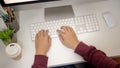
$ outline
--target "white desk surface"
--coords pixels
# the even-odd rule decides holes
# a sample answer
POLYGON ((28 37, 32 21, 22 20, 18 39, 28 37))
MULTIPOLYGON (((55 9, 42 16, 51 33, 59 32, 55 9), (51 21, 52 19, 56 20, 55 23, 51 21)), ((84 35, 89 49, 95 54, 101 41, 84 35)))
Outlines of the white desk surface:
MULTIPOLYGON (((120 7, 119 9, 120 4, 120 0, 112 0, 108 1, 105 1, 93 3, 89 3, 80 5, 73 5, 74 11, 75 9, 75 15, 77 16, 89 14, 93 14, 91 13, 97 14, 99 23, 100 25, 100 31, 96 32, 87 33, 78 35, 79 39, 80 40, 84 41, 87 44, 95 46, 96 48, 101 50, 105 52, 108 56, 119 56, 120 54, 120 29, 119 31, 120 27, 120 7), (101 14, 106 11, 110 11, 114 16, 116 20, 118 25, 115 27, 114 28, 110 29, 106 26, 106 24, 103 19, 101 14)), ((20 29, 17 35, 18 39, 18 43, 22 45, 23 50, 22 51, 22 56, 21 60, 17 61, 14 61, 8 58, 7 57, 6 61, 2 62, 1 61, 2 65, 0 65, 0 68, 31 68, 32 63, 33 64, 35 52, 34 42, 31 40, 31 36, 30 32, 29 27, 31 23, 35 23, 39 22, 44 21, 44 9, 42 8, 38 8, 40 9, 28 10, 24 10, 19 12, 19 19, 20 17, 19 23, 20 25, 20 29)), ((49 60, 48 61, 48 66, 52 66, 63 65, 73 63, 82 62, 84 61, 81 56, 78 56, 78 55, 74 53, 74 51, 63 46, 60 42, 58 38, 54 38, 53 40, 52 38, 52 45, 49 52, 48 53, 49 60)))

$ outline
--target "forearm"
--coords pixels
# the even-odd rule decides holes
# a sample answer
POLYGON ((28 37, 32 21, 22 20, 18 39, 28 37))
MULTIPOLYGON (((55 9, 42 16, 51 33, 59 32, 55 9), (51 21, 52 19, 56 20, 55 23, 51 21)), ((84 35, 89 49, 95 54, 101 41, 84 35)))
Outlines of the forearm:
POLYGON ((35 55, 34 63, 32 67, 33 68, 47 68, 47 65, 48 57, 47 57, 43 55, 35 55))
POLYGON ((91 63, 98 68, 119 68, 120 66, 119 64, 114 61, 110 58, 106 56, 104 52, 101 51, 96 49, 95 47, 91 46, 89 46, 85 44, 82 42, 80 42, 75 51, 77 54, 81 55, 84 59, 90 63, 91 63))

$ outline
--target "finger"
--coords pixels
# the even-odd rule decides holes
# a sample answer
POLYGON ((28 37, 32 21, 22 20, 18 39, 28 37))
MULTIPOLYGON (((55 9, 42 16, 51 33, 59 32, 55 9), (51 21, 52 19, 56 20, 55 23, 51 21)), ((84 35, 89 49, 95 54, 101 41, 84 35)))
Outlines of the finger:
POLYGON ((48 37, 49 41, 48 39, 49 44, 51 44, 51 37, 49 35, 48 37))
POLYGON ((63 35, 65 33, 63 31, 59 30, 57 30, 58 34, 63 35))
POLYGON ((42 30, 42 37, 46 37, 45 36, 46 31, 44 30, 42 30))
POLYGON ((63 36, 61 35, 59 35, 59 38, 62 43, 64 42, 63 36))
POLYGON ((38 34, 36 34, 35 39, 36 41, 39 37, 38 36, 38 34))
POLYGON ((73 32, 74 32, 73 28, 71 27, 69 27, 69 30, 73 32))
POLYGON ((49 37, 48 36, 48 32, 50 31, 46 30, 45 32, 45 36, 49 37))
POLYGON ((42 30, 37 33, 38 37, 37 35, 38 38, 41 37, 42 32, 43 30, 42 30))
POLYGON ((68 31, 66 26, 62 26, 61 29, 63 29, 66 33, 68 31))
POLYGON ((67 30, 70 31, 71 31, 70 26, 66 26, 67 30))

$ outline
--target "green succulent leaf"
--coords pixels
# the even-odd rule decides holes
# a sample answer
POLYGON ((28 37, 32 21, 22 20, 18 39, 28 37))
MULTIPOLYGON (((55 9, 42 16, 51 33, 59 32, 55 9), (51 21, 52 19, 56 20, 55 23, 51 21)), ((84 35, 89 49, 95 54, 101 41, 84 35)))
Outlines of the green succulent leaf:
POLYGON ((6 27, 8 28, 3 31, 0 31, 0 39, 2 39, 5 43, 6 44, 10 43, 11 40, 9 39, 11 39, 13 34, 15 30, 10 29, 10 27, 8 26, 6 27))

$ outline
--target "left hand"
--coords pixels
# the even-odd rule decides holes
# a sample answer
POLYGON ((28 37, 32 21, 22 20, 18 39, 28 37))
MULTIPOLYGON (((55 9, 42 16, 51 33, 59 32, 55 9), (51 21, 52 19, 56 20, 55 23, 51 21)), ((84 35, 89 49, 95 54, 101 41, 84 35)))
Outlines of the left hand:
POLYGON ((48 51, 51 46, 51 39, 49 35, 48 34, 48 30, 41 30, 41 32, 40 30, 36 36, 35 41, 36 55, 46 55, 48 51))

